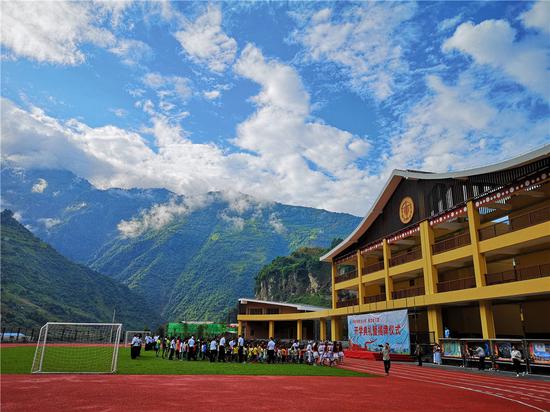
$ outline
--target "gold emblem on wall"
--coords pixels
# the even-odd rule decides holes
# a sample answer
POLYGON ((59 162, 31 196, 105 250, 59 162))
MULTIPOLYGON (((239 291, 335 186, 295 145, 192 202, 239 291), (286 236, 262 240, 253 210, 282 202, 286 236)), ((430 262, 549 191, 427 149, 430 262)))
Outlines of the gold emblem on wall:
POLYGON ((414 203, 412 198, 408 196, 401 201, 401 203, 399 209, 399 213, 400 219, 403 224, 407 224, 408 223, 412 220, 414 213, 414 203))

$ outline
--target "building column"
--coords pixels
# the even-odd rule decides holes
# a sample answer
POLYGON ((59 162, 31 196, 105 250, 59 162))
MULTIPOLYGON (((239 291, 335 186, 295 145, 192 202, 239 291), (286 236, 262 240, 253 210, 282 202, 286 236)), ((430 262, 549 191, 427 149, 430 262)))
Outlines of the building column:
POLYGON ((488 301, 480 301, 479 304, 480 314, 480 318, 482 331, 482 335, 483 339, 492 339, 496 338, 495 328, 494 321, 493 313, 492 302, 488 301))
POLYGON ((242 321, 238 321, 238 335, 242 335, 242 321))
POLYGON ((320 337, 319 335, 320 341, 325 341, 326 339, 326 334, 327 330, 326 325, 326 319, 322 318, 320 320, 320 337))
POLYGON ((269 334, 268 338, 274 338, 275 332, 275 321, 271 320, 269 321, 268 336, 269 334))
POLYGON ((384 264, 385 282, 386 300, 388 301, 392 300, 393 285, 393 281, 389 275, 389 263, 391 256, 391 251, 387 239, 383 239, 383 252, 384 264))
POLYGON ((480 226, 480 219, 479 212, 471 200, 467 204, 467 212, 470 236, 471 240, 472 256, 476 283, 476 287, 482 287, 486 285, 485 280, 485 276, 487 272, 487 266, 485 256, 480 253, 479 240, 479 234, 478 230, 480 226))
POLYGON ((302 326, 302 320, 300 319, 301 320, 297 320, 297 340, 300 341, 302 340, 302 334, 303 330, 302 326))
POLYGON ((358 248, 357 253, 357 270, 358 278, 357 276, 358 288, 358 303, 360 310, 364 303, 363 300, 364 300, 363 295, 364 297, 364 290, 362 282, 363 262, 361 251, 358 248))
POLYGON ((334 341, 340 340, 340 336, 341 336, 339 317, 332 317, 331 320, 331 340, 334 341))
POLYGON ((433 294, 437 293, 437 287, 438 279, 437 268, 433 265, 432 256, 432 246, 434 243, 434 233, 427 220, 420 223, 420 227, 421 247, 423 259, 423 271, 425 294, 433 294))
POLYGON ((331 280, 332 302, 332 309, 336 309, 337 296, 337 292, 335 288, 335 279, 337 272, 337 266, 333 260, 332 265, 332 276, 331 280))
POLYGON ((435 342, 439 342, 440 338, 444 338, 443 324, 442 319, 441 308, 438 306, 429 306, 427 309, 427 315, 428 319, 429 331, 434 333, 435 342))

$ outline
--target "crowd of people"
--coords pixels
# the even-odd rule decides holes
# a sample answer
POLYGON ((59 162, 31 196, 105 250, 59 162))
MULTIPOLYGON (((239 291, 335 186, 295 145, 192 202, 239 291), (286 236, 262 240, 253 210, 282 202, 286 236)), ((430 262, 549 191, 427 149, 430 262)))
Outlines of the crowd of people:
POLYGON ((141 335, 135 335, 132 340, 131 355, 132 359, 139 357, 142 344, 145 343, 145 351, 153 350, 159 358, 170 360, 185 360, 192 361, 201 360, 213 362, 266 363, 296 363, 312 365, 329 366, 342 364, 344 360, 344 352, 341 342, 323 341, 304 341, 300 342, 296 340, 289 342, 280 341, 276 342, 274 339, 245 341, 240 334, 237 339, 231 337, 219 336, 208 339, 202 338, 173 336, 169 337, 145 335, 143 343, 141 335))

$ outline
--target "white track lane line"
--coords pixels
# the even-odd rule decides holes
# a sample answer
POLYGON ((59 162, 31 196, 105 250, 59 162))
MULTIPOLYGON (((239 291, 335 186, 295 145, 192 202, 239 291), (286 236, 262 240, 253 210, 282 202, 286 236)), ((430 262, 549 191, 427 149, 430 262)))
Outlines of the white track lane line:
MULTIPOLYGON (((393 369, 402 373, 410 372, 432 378, 440 376, 447 378, 452 375, 454 380, 460 380, 470 382, 480 382, 484 384, 501 385, 508 387, 513 384, 515 388, 533 392, 538 392, 545 395, 550 395, 550 386, 544 383, 533 381, 534 385, 528 384, 524 381, 520 380, 514 380, 514 378, 485 376, 482 376, 461 371, 452 371, 432 369, 433 368, 423 369, 398 364, 400 365, 393 369)), ((358 364, 352 361, 351 365, 358 364)))
MULTIPOLYGON (((538 407, 516 399, 511 398, 506 396, 484 391, 466 387, 443 383, 442 382, 426 380, 427 379, 416 379, 406 375, 402 376, 398 376, 399 378, 428 383, 431 383, 449 387, 456 388, 479 393, 503 399, 520 404, 527 407, 543 412, 549 412, 546 410, 538 407)), ((350 369, 358 371, 365 371, 361 368, 350 368, 350 369)), ((395 373, 392 375, 395 376, 395 373)))
MULTIPOLYGON (((439 374, 431 374, 427 371, 416 370, 414 374, 420 377, 435 378, 439 376, 443 376, 447 379, 451 378, 452 381, 461 383, 462 384, 475 383, 476 386, 517 394, 517 389, 523 389, 518 386, 514 386, 515 390, 509 390, 510 386, 516 382, 497 383, 493 383, 490 381, 481 379, 484 377, 478 377, 475 382, 467 377, 458 376, 454 373, 450 372, 452 375, 447 374, 443 375, 441 370, 439 374), (487 384, 492 385, 494 386, 488 386, 487 384)), ((549 397, 545 397, 524 392, 519 393, 520 396, 528 396, 533 398, 550 402, 550 391, 546 390, 541 392, 549 397)), ((531 390, 531 388, 526 387, 525 390, 531 390)), ((401 369, 398 373, 404 373, 401 369)))

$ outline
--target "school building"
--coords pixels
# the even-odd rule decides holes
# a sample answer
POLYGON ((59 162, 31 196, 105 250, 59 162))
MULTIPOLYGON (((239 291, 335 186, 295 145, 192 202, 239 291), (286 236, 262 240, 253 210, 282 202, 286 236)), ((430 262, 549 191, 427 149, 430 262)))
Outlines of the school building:
POLYGON ((490 339, 499 338, 550 339, 550 144, 541 149, 501 163, 460 172, 434 173, 410 170, 395 170, 370 210, 355 230, 342 242, 320 259, 332 264, 332 307, 305 310, 268 303, 240 300, 238 320, 239 331, 249 338, 277 337, 282 338, 347 340, 347 316, 408 308, 411 339, 434 342, 444 337, 444 329, 449 329, 453 337, 490 339))

